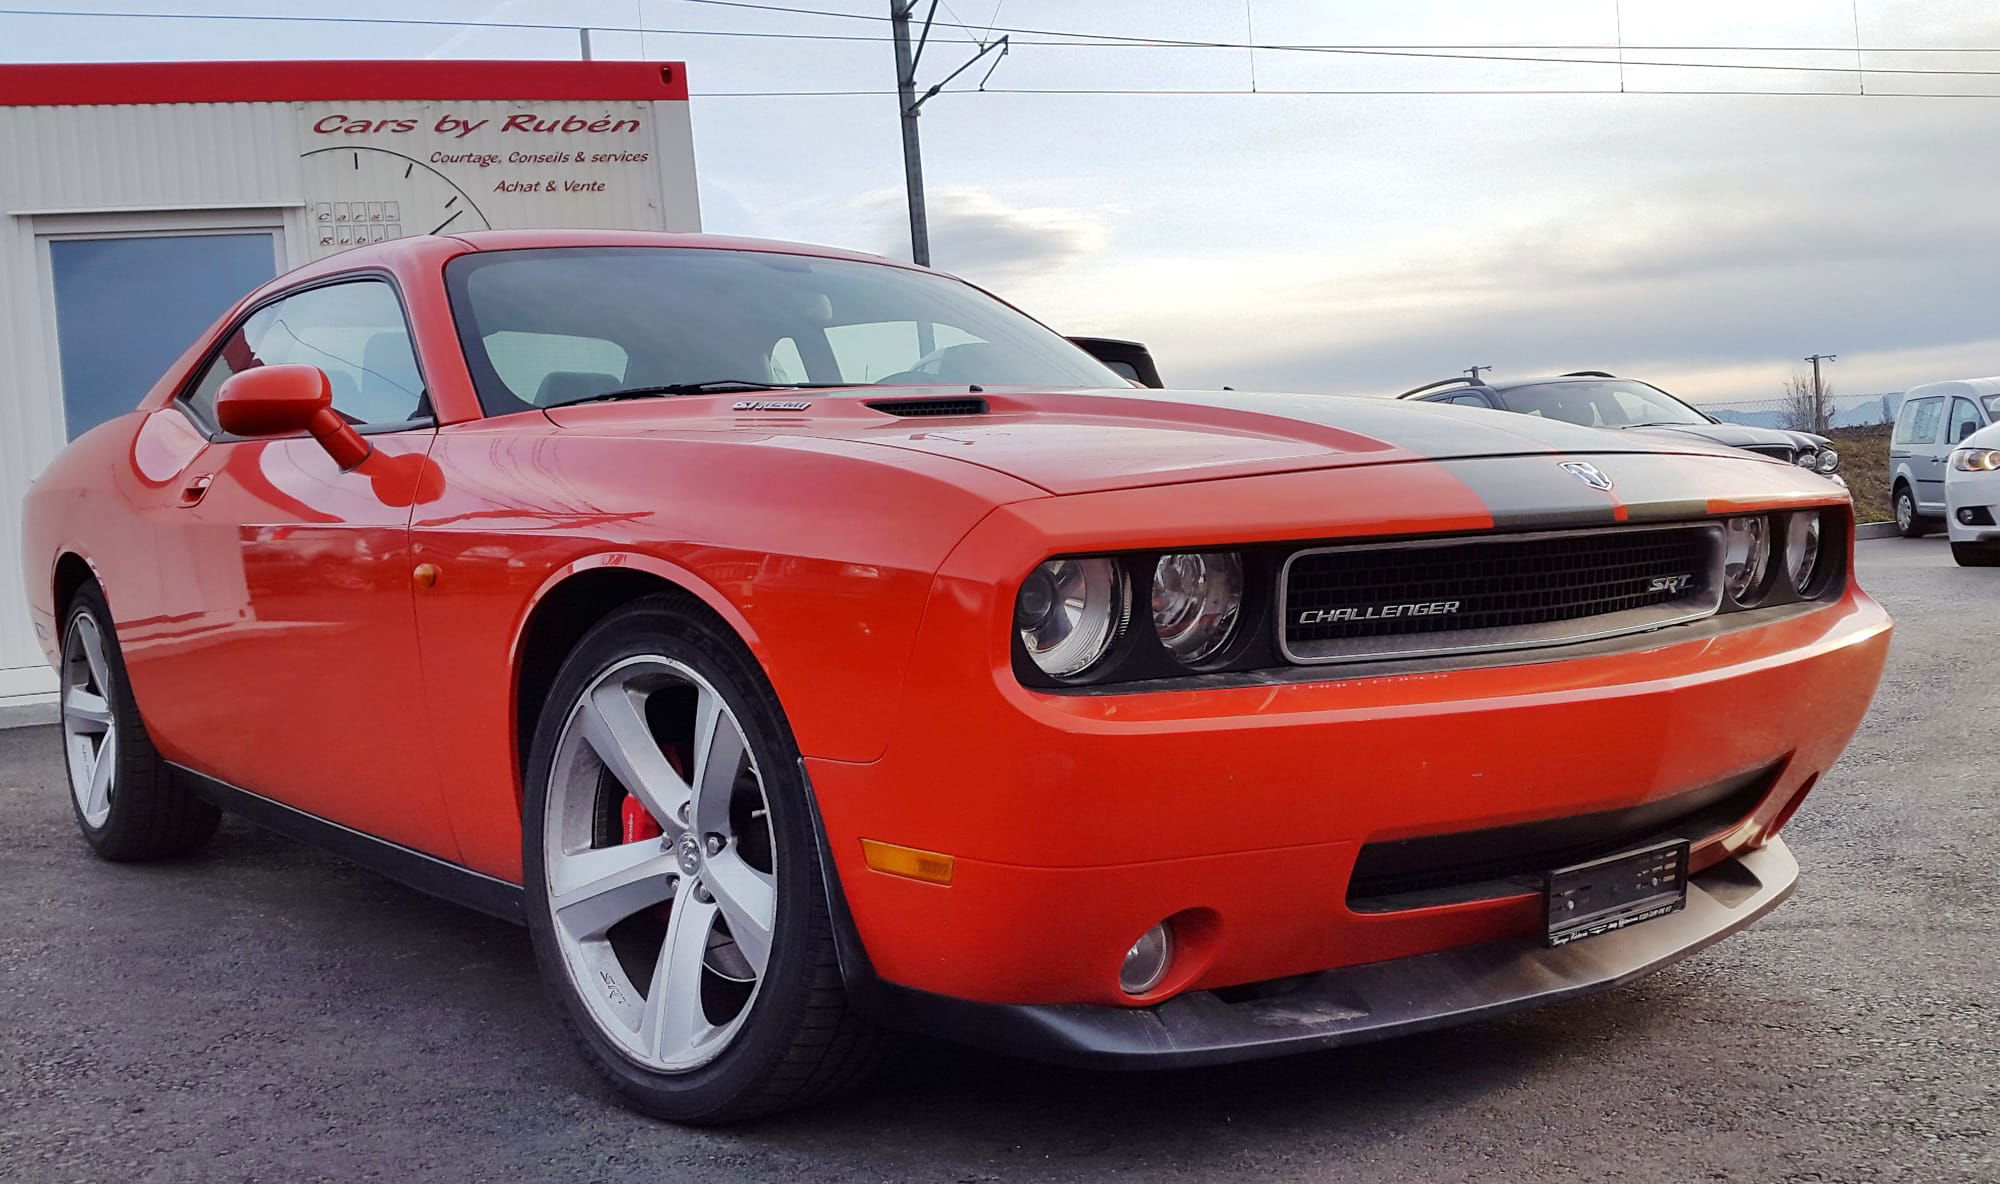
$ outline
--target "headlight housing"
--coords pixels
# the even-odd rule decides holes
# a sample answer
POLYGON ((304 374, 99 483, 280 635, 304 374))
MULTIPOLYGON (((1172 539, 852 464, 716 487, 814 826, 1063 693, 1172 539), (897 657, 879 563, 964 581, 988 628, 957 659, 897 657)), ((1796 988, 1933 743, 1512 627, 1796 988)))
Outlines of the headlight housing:
POLYGON ((1822 542, 1822 513, 1818 510, 1801 510, 1790 513, 1786 525, 1785 555, 1787 571, 1794 589, 1804 594, 1817 574, 1822 542))
POLYGON ((1770 520, 1760 515, 1730 517, 1724 524, 1724 586, 1729 598, 1739 604, 1748 604, 1763 584, 1771 553, 1770 520))
POLYGON ((1959 448, 1952 452, 1950 459, 1951 467, 1960 471, 1979 472, 1987 472, 2000 471, 2000 450, 1980 448, 1959 448))
POLYGON ((1820 450, 1815 470, 1823 474, 1831 474, 1837 470, 1840 462, 1840 454, 1831 447, 1820 450))
POLYGON ((1043 563, 1025 580, 1016 597, 1015 626, 1026 654, 1043 673, 1060 680, 1080 676, 1103 659, 1123 631, 1130 612, 1130 590, 1122 567, 1109 558, 1062 558, 1043 563))
POLYGON ((1244 581, 1241 556, 1233 552, 1193 552, 1163 554, 1154 566, 1150 600, 1155 631, 1162 645, 1183 665, 1199 665, 1224 649, 1233 637, 1242 610, 1244 581))

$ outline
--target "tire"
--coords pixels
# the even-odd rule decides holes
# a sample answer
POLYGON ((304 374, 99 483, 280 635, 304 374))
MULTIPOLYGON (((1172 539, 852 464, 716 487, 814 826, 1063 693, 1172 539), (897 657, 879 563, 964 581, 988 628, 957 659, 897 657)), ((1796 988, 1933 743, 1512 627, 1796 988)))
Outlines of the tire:
POLYGON ((1932 524, 1920 513, 1912 491, 1907 484, 1897 483, 1892 498, 1895 520, 1900 536, 1906 538, 1922 538, 1933 529, 1932 524))
POLYGON ((528 924, 542 980, 588 1062, 626 1104, 662 1119, 704 1125, 734 1122, 810 1103, 859 1081, 886 1048, 883 1035, 851 1010, 840 977, 809 798, 794 741, 770 685, 741 641, 690 597, 662 594, 641 598, 609 615, 582 638, 558 671, 532 735, 524 798, 524 871, 528 924), (713 741, 700 739, 709 719, 713 741))
POLYGON ((86 582, 75 594, 64 620, 62 658, 59 673, 63 746, 72 810, 84 838, 96 854, 111 861, 136 861, 183 856, 201 848, 216 830, 221 811, 180 784, 155 749, 132 694, 107 602, 96 582, 86 582))
POLYGON ((1953 542, 1951 546, 1954 559, 1960 567, 2000 567, 2000 543, 1984 542, 1953 542))

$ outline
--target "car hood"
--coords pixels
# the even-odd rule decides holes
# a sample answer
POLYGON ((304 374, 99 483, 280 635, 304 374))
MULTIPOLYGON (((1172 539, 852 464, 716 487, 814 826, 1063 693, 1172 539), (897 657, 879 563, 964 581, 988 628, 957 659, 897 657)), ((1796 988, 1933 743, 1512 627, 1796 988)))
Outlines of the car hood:
POLYGON ((1688 437, 1739 448, 1782 446, 1795 450, 1821 447, 1828 443, 1827 438, 1809 433, 1730 423, 1714 423, 1690 425, 1662 425, 1631 429, 1638 432, 1669 437, 1688 437))
POLYGON ((1538 417, 1388 399, 1222 391, 987 390, 975 393, 956 387, 703 395, 549 408, 548 418, 571 432, 618 436, 723 431, 826 438, 928 454, 982 466, 1059 494, 1312 469, 1514 455, 1648 453, 1750 456, 1687 436, 1605 431, 1538 417), (968 399, 984 410, 964 411, 968 399))

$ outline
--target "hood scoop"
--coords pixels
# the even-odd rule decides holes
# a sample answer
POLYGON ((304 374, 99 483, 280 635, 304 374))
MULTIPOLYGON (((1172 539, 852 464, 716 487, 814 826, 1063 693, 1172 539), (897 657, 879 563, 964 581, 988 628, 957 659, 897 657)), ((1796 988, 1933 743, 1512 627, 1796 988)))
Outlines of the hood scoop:
POLYGON ((987 413, 988 405, 985 399, 970 397, 933 397, 923 398, 867 401, 865 405, 874 410, 901 417, 940 417, 982 415, 987 413))

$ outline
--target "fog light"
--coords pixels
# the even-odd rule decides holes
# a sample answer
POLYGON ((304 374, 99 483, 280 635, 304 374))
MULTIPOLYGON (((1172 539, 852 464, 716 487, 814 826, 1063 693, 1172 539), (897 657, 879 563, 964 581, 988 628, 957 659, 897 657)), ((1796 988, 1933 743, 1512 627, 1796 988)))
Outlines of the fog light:
POLYGON ((1976 517, 1974 510, 1970 507, 1961 507, 1957 512, 1958 519, 1962 524, 1973 525, 1976 517))
POLYGON ((1164 922, 1147 930, 1130 948, 1124 956, 1119 975, 1119 985, 1125 993, 1136 996, 1143 995, 1156 988, 1165 977, 1172 958, 1173 944, 1171 933, 1164 922))

